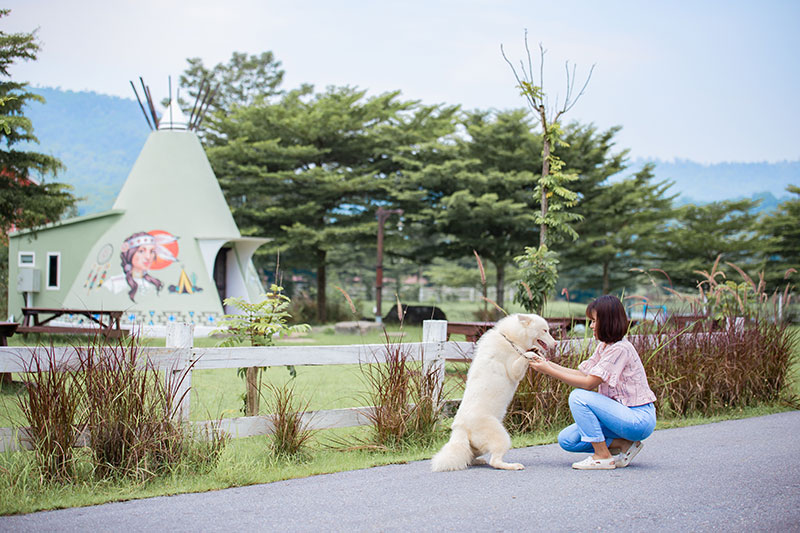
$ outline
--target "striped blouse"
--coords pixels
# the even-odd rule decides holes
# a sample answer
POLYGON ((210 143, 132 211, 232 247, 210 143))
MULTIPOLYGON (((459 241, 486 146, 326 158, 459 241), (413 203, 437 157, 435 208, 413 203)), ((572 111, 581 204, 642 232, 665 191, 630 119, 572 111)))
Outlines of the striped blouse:
POLYGON ((600 377, 603 381, 598 387, 598 392, 629 407, 644 405, 655 401, 656 397, 650 388, 642 362, 635 348, 627 339, 623 337, 620 341, 609 344, 601 341, 591 357, 579 365, 578 370, 588 375, 594 375, 600 377))

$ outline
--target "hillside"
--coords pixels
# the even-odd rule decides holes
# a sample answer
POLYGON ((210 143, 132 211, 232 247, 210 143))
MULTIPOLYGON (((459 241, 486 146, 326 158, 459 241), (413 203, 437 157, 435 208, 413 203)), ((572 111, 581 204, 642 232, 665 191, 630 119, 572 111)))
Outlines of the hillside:
POLYGON ((150 132, 136 101, 89 92, 77 92, 48 88, 35 88, 34 91, 47 99, 45 104, 34 103, 27 105, 26 114, 33 122, 35 135, 39 138, 40 144, 29 149, 51 154, 59 158, 67 166, 66 171, 57 179, 75 186, 75 195, 84 198, 79 205, 80 214, 96 213, 110 208, 150 132))
POLYGON ((800 161, 786 161, 774 163, 761 162, 743 163, 722 163, 706 165, 687 160, 662 161, 658 160, 636 160, 633 165, 639 167, 646 162, 652 162, 655 166, 655 174, 658 179, 673 181, 672 192, 680 195, 682 203, 705 203, 719 199, 729 199, 763 197, 762 208, 779 199, 789 197, 785 187, 790 184, 800 185, 800 161))
MULTIPOLYGON (((80 215, 109 210, 149 133, 149 129, 136 101, 89 92, 76 92, 50 88, 34 88, 48 101, 44 105, 36 103, 29 105, 26 114, 33 122, 40 144, 36 150, 52 154, 64 162, 68 169, 58 179, 74 185, 78 196, 85 198, 79 205, 80 215)), ((666 161, 654 160, 656 178, 674 182, 672 192, 679 195, 678 203, 705 203, 720 199, 763 198, 761 209, 770 209, 788 197, 785 187, 789 184, 800 185, 800 160, 775 163, 723 163, 707 165, 685 160, 666 161)), ((631 161, 631 169, 639 169, 647 160, 631 161)))

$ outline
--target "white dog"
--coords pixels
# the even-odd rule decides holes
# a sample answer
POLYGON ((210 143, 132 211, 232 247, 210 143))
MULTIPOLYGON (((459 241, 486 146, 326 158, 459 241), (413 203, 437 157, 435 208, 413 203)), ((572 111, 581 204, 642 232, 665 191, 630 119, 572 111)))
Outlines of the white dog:
POLYGON ((542 317, 532 314, 515 314, 502 319, 481 337, 476 346, 476 354, 469 369, 463 398, 453 422, 450 440, 432 459, 431 471, 461 470, 475 464, 486 464, 479 457, 485 454, 490 454, 488 463, 494 468, 519 471, 525 467, 521 463, 505 463, 502 458, 511 446, 511 439, 502 422, 517 386, 526 373, 528 366, 528 359, 534 355, 531 350, 552 349, 556 342, 549 332, 548 324, 542 317))

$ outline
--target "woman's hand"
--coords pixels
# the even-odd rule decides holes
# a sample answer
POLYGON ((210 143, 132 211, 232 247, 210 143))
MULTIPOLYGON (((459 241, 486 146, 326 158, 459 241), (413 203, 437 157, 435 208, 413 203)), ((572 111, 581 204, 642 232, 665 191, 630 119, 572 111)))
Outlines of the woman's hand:
POLYGON ((529 366, 538 372, 543 372, 545 368, 550 364, 542 355, 538 353, 533 351, 529 351, 524 354, 529 361, 529 366))

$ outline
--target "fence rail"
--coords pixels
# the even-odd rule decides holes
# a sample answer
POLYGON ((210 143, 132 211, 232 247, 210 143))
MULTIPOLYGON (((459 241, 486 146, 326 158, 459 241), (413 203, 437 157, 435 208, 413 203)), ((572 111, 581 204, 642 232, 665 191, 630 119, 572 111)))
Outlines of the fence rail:
MULTIPOLYGON (((157 370, 164 371, 169 383, 179 383, 181 388, 174 396, 182 402, 174 407, 178 418, 183 421, 189 421, 191 395, 183 393, 191 387, 191 374, 192 370, 295 365, 342 365, 386 362, 386 347, 381 344, 364 345, 203 348, 193 346, 193 324, 170 324, 167 330, 166 347, 141 347, 138 358, 143 368, 148 365, 157 370), (180 373, 182 379, 169 379, 180 373)), ((431 320, 423 324, 423 342, 402 344, 410 360, 421 361, 426 368, 435 367, 439 386, 444 382, 444 360, 458 358, 471 359, 474 343, 446 341, 447 321, 431 320)), ((43 370, 49 370, 50 353, 56 362, 56 370, 78 364, 82 347, 0 347, 0 372, 24 372, 34 367, 37 360, 43 370)), ((375 407, 367 406, 308 412, 303 416, 310 429, 325 429, 356 426, 369 424, 369 414, 375 407)), ((250 416, 211 421, 192 422, 202 436, 213 424, 235 438, 267 434, 273 430, 269 416, 250 416)), ((27 428, 0 428, 0 452, 31 448, 28 439, 27 428)))

